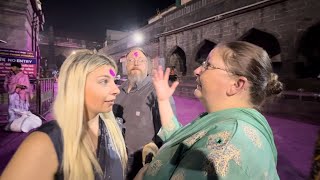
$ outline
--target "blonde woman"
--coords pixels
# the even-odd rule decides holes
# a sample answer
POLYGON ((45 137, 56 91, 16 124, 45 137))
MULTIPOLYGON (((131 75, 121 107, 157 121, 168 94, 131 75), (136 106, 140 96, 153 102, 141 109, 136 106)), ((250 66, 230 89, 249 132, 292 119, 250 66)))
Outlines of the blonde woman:
POLYGON ((117 70, 115 63, 111 59, 88 50, 82 50, 68 57, 61 67, 58 85, 59 89, 54 105, 53 110, 56 121, 50 121, 33 133, 24 141, 15 154, 1 176, 1 179, 19 180, 17 179, 30 180, 40 179, 42 180, 53 179, 76 180, 111 179, 123 179, 127 161, 126 151, 124 142, 121 131, 112 113, 112 108, 115 98, 119 94, 119 90, 114 82, 114 78, 117 70))

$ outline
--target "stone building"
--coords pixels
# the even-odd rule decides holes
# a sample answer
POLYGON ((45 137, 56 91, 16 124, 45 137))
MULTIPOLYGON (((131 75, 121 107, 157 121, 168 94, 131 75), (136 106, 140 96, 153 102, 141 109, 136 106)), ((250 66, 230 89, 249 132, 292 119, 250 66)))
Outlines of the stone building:
POLYGON ((11 0, 9 1, 0 1, 0 37, 2 41, 0 44, 0 48, 14 49, 18 50, 31 51, 37 51, 38 47, 39 31, 43 30, 43 25, 45 21, 41 6, 40 0, 11 0))
POLYGON ((320 1, 316 0, 244 0, 240 1, 234 0, 192 0, 178 6, 169 8, 150 18, 149 24, 134 32, 123 39, 101 50, 103 52, 113 57, 118 61, 132 46, 142 46, 153 58, 157 57, 160 62, 154 62, 167 66, 175 65, 178 71, 182 76, 183 82, 187 82, 192 76, 193 71, 207 56, 210 50, 218 43, 223 41, 240 40, 248 41, 256 44, 264 48, 269 54, 272 60, 274 70, 279 74, 282 79, 287 80, 294 79, 300 77, 313 77, 320 72, 319 60, 320 58, 319 42, 320 26, 320 1), (136 42, 134 37, 136 33, 143 34, 144 42, 136 42))

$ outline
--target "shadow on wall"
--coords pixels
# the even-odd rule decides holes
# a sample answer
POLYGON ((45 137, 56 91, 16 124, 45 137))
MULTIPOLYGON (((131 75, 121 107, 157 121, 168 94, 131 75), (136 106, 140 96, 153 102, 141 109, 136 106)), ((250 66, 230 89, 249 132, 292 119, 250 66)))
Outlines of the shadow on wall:
POLYGON ((308 78, 306 77, 317 78, 320 74, 320 22, 316 24, 307 29, 303 35, 302 35, 298 50, 298 54, 304 57, 306 61, 304 62, 298 62, 295 67, 296 69, 297 74, 302 78, 308 78))

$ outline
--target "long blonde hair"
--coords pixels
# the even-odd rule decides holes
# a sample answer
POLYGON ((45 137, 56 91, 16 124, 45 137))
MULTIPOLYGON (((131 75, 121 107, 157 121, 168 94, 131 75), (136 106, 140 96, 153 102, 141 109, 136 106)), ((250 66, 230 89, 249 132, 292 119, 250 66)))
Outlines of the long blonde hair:
MULTIPOLYGON (((89 50, 81 50, 69 56, 63 64, 60 70, 60 75, 58 81, 58 93, 54 103, 53 109, 54 115, 62 131, 63 141, 63 155, 62 168, 65 180, 94 180, 94 171, 95 171, 102 175, 102 171, 91 145, 92 141, 88 136, 88 127, 84 112, 85 112, 84 97, 86 80, 89 73, 102 66, 107 65, 111 66, 117 70, 115 62, 108 57, 101 55, 89 50)), ((105 124, 113 144, 120 158, 124 170, 126 169, 127 155, 124 140, 120 129, 116 121, 112 111, 107 113, 101 113, 100 116, 103 120, 105 124)))

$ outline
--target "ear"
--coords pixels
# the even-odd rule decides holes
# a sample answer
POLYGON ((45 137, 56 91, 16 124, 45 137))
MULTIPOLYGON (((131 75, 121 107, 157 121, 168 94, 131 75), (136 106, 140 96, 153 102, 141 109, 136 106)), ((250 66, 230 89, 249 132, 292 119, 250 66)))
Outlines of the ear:
POLYGON ((240 76, 236 78, 235 78, 230 87, 227 91, 227 95, 230 96, 232 96, 236 94, 241 92, 242 91, 247 89, 248 85, 248 81, 246 77, 240 76))

